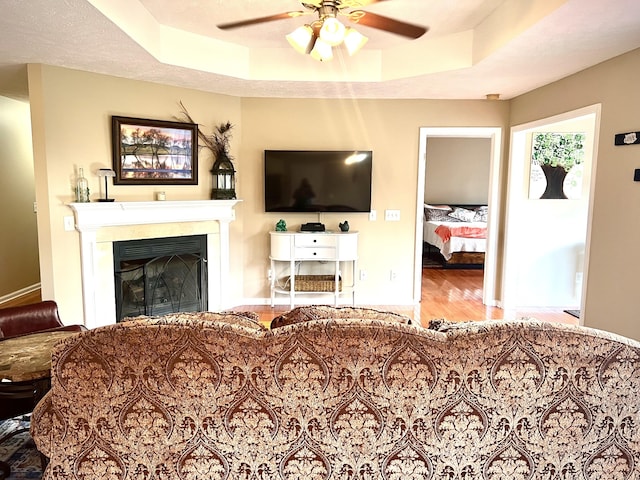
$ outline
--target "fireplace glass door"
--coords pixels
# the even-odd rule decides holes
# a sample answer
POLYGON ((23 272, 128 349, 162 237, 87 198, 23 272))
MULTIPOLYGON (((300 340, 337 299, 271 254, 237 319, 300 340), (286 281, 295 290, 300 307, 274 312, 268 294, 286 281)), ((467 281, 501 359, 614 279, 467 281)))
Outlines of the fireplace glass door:
POLYGON ((116 294, 116 305, 117 321, 121 321, 125 318, 143 315, 160 315, 179 312, 203 311, 207 309, 206 261, 207 256, 206 235, 162 238, 114 242, 114 262, 116 294))

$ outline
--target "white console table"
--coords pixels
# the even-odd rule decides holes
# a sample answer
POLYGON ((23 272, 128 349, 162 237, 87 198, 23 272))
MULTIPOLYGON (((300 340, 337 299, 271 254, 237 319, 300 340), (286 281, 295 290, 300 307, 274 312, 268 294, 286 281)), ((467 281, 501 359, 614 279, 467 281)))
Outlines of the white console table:
MULTIPOLYGON (((321 294, 332 294, 337 307, 340 295, 351 295, 353 304, 355 304, 356 277, 358 253, 357 249, 358 232, 270 232, 270 259, 271 263, 270 280, 271 307, 274 303, 276 294, 285 294, 289 296, 291 309, 294 307, 296 295, 321 294), (333 277, 333 291, 320 290, 316 291, 302 291, 296 290, 295 277, 302 265, 310 262, 330 264, 333 277), (350 266, 349 285, 342 276, 341 265, 346 268, 350 266)), ((309 264, 310 269, 314 265, 309 264)))

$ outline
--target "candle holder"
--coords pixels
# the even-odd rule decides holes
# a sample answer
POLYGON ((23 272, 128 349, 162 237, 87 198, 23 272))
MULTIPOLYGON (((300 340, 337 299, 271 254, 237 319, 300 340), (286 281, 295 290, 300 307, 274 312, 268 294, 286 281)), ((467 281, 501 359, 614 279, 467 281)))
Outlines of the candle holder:
POLYGON ((104 198, 100 198, 98 202, 113 202, 114 199, 108 197, 108 177, 115 177, 115 172, 114 170, 102 168, 98 170, 97 175, 104 178, 104 198))

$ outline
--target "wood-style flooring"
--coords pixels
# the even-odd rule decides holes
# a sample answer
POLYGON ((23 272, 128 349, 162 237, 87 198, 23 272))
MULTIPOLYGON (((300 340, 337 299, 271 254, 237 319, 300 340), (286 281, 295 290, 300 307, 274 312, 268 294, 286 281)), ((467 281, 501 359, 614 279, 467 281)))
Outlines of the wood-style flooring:
POLYGON ((26 305, 42 301, 41 300, 41 292, 39 289, 35 291, 15 298, 4 302, 0 304, 0 308, 5 308, 23 305, 26 305))
MULTIPOLYGON (((545 309, 506 311, 496 307, 489 307, 482 304, 483 270, 444 269, 423 269, 422 284, 422 302, 415 308, 405 306, 383 305, 367 306, 379 310, 388 310, 403 314, 420 321, 426 327, 431 319, 443 318, 450 321, 473 321, 491 319, 505 319, 509 320, 524 317, 532 317, 542 321, 577 324, 579 320, 559 309, 545 309)), ((268 324, 272 318, 289 309, 288 305, 272 307, 268 306, 244 305, 231 309, 258 312, 261 322, 268 324)), ((37 291, 1 304, 0 308, 33 303, 41 300, 40 291, 37 291)))

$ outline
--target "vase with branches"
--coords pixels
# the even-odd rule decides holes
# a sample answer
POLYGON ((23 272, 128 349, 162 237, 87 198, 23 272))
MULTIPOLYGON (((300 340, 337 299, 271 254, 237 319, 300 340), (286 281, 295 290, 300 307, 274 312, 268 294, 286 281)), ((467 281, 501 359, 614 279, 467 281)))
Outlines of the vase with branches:
MULTIPOLYGON (((233 125, 228 121, 219 124, 215 126, 212 133, 208 135, 200 128, 200 124, 198 124, 198 137, 201 143, 201 147, 207 149, 212 153, 214 160, 213 166, 210 170, 213 176, 213 185, 211 195, 211 199, 235 199, 235 171, 229 151, 231 135, 233 125)), ((179 102, 183 116, 191 123, 196 123, 191 116, 182 102, 179 102)))

